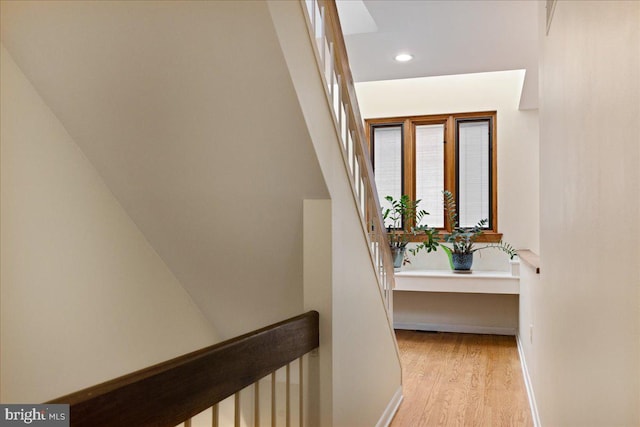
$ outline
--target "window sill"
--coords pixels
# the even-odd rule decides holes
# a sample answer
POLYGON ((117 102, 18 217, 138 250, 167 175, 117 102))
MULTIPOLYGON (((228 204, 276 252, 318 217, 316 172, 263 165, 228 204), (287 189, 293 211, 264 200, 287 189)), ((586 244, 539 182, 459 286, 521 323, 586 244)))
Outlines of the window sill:
POLYGON ((511 272, 495 271, 474 271, 470 274, 456 274, 449 270, 407 270, 395 273, 395 291, 450 293, 510 294, 519 294, 519 276, 514 276, 511 272))
MULTIPOLYGON (((486 231, 474 241, 481 243, 498 243, 502 240, 503 234, 491 231, 486 231)), ((405 233, 407 236, 409 242, 422 242, 427 240, 427 236, 418 234, 419 235, 413 235, 409 233, 405 233)), ((446 234, 440 233, 439 236, 441 242, 446 234)), ((398 234, 403 234, 401 233, 395 233, 398 234)))

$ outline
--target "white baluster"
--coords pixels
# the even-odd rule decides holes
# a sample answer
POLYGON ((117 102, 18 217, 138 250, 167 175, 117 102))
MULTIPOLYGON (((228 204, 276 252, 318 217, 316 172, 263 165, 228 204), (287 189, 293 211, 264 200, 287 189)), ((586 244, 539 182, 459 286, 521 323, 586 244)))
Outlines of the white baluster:
POLYGON ((274 371, 271 375, 271 425, 272 427, 276 427, 276 420, 277 416, 276 411, 276 374, 274 371))
POLYGON ((298 359, 299 363, 299 385, 300 389, 299 394, 299 427, 303 427, 304 423, 304 380, 303 373, 304 375, 303 368, 303 357, 298 359))
POLYGON ((344 117, 342 123, 343 127, 341 131, 341 140, 343 145, 345 144, 350 132, 349 129, 349 116, 347 112, 348 112, 349 104, 344 104, 342 105, 342 109, 341 113, 342 113, 344 117))
POLYGON ((216 404, 211 408, 212 410, 212 427, 219 427, 219 409, 218 404, 216 404))
POLYGON ((326 61, 325 55, 324 44, 325 39, 324 36, 325 10, 324 7, 320 7, 319 22, 316 19, 316 32, 315 34, 318 46, 318 50, 321 56, 321 65, 325 66, 324 65, 326 61))
POLYGON ((241 419, 240 414, 240 392, 236 392, 234 396, 234 427, 240 427, 240 423, 241 419))
POLYGON ((260 385, 259 387, 260 380, 259 380, 254 383, 254 423, 255 427, 259 427, 260 425, 260 385))
POLYGON ((290 400, 290 389, 291 385, 290 376, 290 364, 286 364, 286 398, 285 402, 286 408, 285 412, 286 422, 286 427, 290 427, 290 415, 291 411, 290 400))

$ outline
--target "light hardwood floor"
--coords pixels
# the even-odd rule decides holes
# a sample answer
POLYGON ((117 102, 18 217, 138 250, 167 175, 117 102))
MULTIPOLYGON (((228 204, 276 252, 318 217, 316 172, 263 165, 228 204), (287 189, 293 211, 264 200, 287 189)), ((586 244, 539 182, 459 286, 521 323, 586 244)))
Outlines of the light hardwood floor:
POLYGON ((403 371, 403 389, 404 399, 391 424, 392 427, 445 426, 533 426, 515 338, 507 336, 418 332, 397 330, 396 334, 401 356, 403 371))

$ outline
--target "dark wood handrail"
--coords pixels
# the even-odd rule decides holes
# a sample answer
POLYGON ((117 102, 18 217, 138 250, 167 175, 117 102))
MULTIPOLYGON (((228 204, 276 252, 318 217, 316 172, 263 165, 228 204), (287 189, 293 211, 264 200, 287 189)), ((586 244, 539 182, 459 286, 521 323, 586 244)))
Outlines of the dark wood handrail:
POLYGON ((174 426, 192 417, 305 354, 319 346, 319 314, 315 310, 238 337, 170 360, 112 380, 47 402, 70 404, 71 427, 127 426, 174 426))

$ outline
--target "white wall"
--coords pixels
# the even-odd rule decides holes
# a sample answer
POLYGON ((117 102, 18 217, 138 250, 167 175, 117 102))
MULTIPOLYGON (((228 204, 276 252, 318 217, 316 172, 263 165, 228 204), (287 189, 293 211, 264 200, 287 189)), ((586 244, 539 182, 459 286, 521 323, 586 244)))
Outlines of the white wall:
POLYGON ((396 351, 395 338, 387 318, 381 293, 378 286, 358 212, 348 180, 331 114, 315 61, 300 5, 296 2, 269 1, 269 7, 305 119, 331 199, 331 261, 327 268, 331 268, 331 321, 333 350, 331 372, 324 372, 332 378, 332 426, 337 427, 368 427, 376 425, 399 388, 401 383, 400 361, 396 351))
POLYGON ((485 294, 395 291, 394 296, 394 324, 397 329, 462 332, 486 333, 490 334, 515 335, 518 325, 518 295, 485 294))
POLYGON ((1 402, 42 402, 217 342, 217 334, 197 308, 181 285, 124 211, 71 137, 19 69, 3 46, 1 50, 1 316, 1 402))
MULTIPOLYGON (((540 166, 541 170, 541 261, 540 292, 533 302, 535 325, 533 349, 536 368, 534 383, 542 424, 546 426, 635 426, 640 425, 640 156, 640 3, 635 1, 558 1, 548 37, 541 24, 540 166)), ((544 5, 540 3, 540 16, 544 16, 544 5)))
MULTIPOLYGON (((356 87, 361 110, 364 118, 390 117, 497 110, 498 180, 498 228, 504 239, 516 248, 528 248, 537 251, 539 246, 538 157, 538 111, 522 111, 518 109, 524 70, 487 73, 358 83, 356 87)), ((434 293, 425 294, 396 292, 394 304, 394 320, 399 323, 411 323, 427 325, 437 324, 445 328, 452 324, 457 329, 462 325, 509 330, 515 330, 518 321, 517 310, 518 298, 513 296, 461 295, 434 293), (472 305, 474 310, 464 310, 472 305)), ((509 259, 502 251, 488 249, 475 253, 473 270, 510 270, 509 259)), ((446 255, 442 250, 429 254, 423 252, 414 257, 409 254, 411 264, 404 266, 404 270, 419 269, 450 269, 446 255)))

